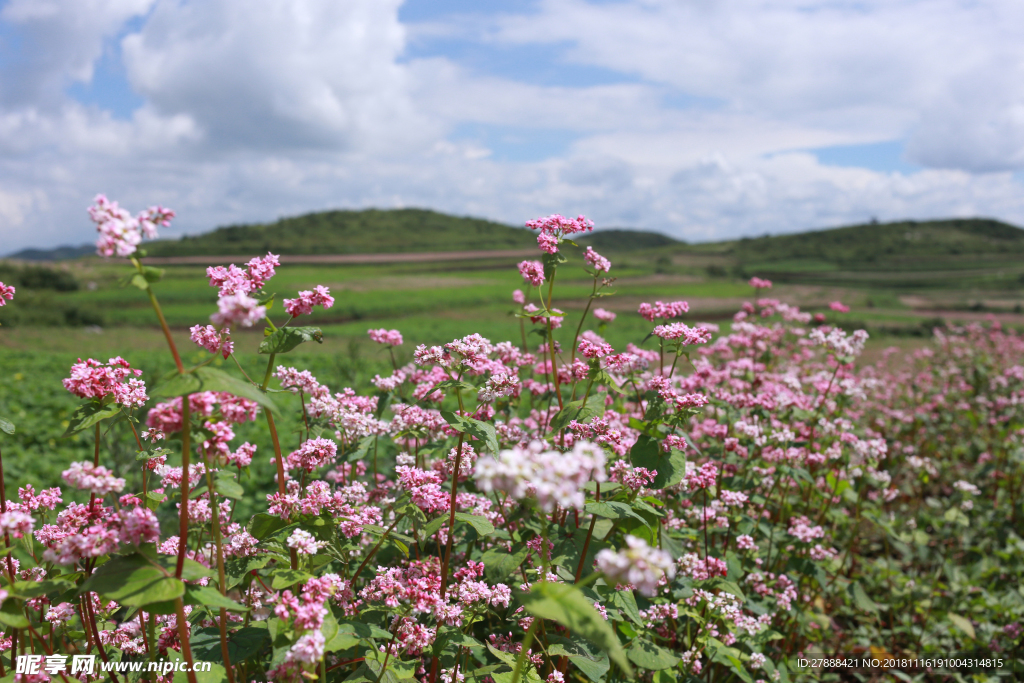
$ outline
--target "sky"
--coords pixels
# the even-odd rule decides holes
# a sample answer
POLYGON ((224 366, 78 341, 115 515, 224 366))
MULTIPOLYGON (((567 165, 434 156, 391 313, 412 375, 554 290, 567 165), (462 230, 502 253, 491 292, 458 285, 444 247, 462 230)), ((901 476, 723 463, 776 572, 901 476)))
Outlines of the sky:
POLYGON ((625 227, 657 230, 690 242, 784 233, 878 220, 986 216, 1024 226, 1024 3, 1014 0, 197 0, 4 0, 0 2, 0 252, 87 242, 95 237, 85 209, 99 192, 135 211, 160 203, 179 215, 165 237, 328 209, 419 207, 517 224, 546 214, 587 215, 600 228, 625 227))

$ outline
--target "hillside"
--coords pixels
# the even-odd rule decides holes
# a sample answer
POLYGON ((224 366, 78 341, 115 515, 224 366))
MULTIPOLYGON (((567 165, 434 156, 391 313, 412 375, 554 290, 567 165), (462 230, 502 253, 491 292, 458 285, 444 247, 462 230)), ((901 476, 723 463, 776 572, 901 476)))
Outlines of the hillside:
POLYGON ((856 265, 870 266, 883 261, 958 256, 1003 255, 1024 253, 1024 230, 1008 224, 989 219, 952 219, 926 222, 909 221, 865 224, 786 235, 749 238, 709 245, 702 245, 705 249, 728 254, 745 263, 768 263, 798 259, 811 259, 848 267, 856 265))
POLYGON ((183 256, 216 254, 243 255, 271 252, 283 255, 384 253, 526 248, 535 243, 535 238, 526 228, 517 228, 482 219, 452 216, 428 210, 416 209, 384 210, 371 209, 360 211, 328 211, 281 219, 273 223, 229 226, 196 236, 186 236, 179 240, 161 240, 146 245, 147 252, 153 256, 183 256))

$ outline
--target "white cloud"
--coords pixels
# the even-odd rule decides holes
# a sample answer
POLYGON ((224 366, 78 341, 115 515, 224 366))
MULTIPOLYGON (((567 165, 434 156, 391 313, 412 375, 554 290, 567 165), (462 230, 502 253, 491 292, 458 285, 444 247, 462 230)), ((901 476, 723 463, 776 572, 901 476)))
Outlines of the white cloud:
POLYGON ((46 0, 12 0, 0 13, 0 19, 27 35, 28 62, 4 65, 0 99, 0 225, 5 250, 92 238, 83 207, 101 190, 135 210, 157 202, 178 210, 177 230, 193 233, 222 224, 263 220, 325 208, 420 206, 513 222, 552 212, 588 214, 604 226, 653 227, 691 240, 803 229, 867 220, 982 214, 1024 224, 1024 189, 1008 170, 1024 167, 1024 50, 1012 35, 1024 16, 1016 3, 907 0, 816 3, 755 0, 679 2, 649 0, 592 4, 576 0, 542 2, 539 11, 520 15, 463 16, 454 22, 408 28, 398 21, 399 0, 263 0, 258 11, 242 0, 46 0), (539 86, 530 79, 496 75, 452 56, 406 57, 409 33, 540 49, 558 58, 629 74, 629 82, 590 86, 539 86), (68 82, 91 80, 98 59, 117 39, 130 86, 145 102, 126 120, 66 96, 68 82), (802 150, 905 138, 911 158, 935 169, 909 174, 829 167, 802 150), (500 161, 483 140, 459 140, 456 134, 465 124, 564 131, 571 143, 529 162, 500 161), (667 105, 678 94, 700 98, 691 108, 667 105), (134 30, 125 22, 145 16, 134 30))
POLYGON ((0 100, 5 106, 58 107, 62 104, 64 89, 73 82, 87 82, 92 79, 95 63, 102 55, 105 40, 119 32, 127 20, 146 13, 155 0, 75 0, 71 2, 56 0, 10 0, 0 11, 0 20, 17 27, 22 44, 13 63, 0 71, 3 77, 0 83, 0 100))

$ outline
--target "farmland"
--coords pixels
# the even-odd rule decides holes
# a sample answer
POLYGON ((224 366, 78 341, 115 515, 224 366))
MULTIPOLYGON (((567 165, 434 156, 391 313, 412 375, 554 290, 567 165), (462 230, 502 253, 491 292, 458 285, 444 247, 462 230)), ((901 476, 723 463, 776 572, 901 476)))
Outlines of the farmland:
MULTIPOLYGON (((172 655, 175 638, 218 664, 210 680, 385 680, 459 667, 475 680, 594 683, 640 680, 805 680, 804 653, 886 658, 990 649, 971 681, 1013 678, 1024 610, 1020 597, 1021 376, 1019 229, 983 221, 931 223, 923 239, 905 225, 692 246, 650 233, 611 231, 568 240, 579 224, 549 223, 545 230, 564 255, 517 273, 520 231, 477 223, 479 258, 447 258, 450 233, 471 225, 458 218, 415 244, 428 260, 385 258, 408 249, 384 249, 368 263, 262 261, 211 288, 202 265, 166 259, 202 260, 205 239, 242 257, 280 237, 274 229, 239 226, 168 246, 155 243, 142 263, 85 258, 55 265, 3 264, 0 273, 18 295, 0 310, 0 409, 4 476, 23 502, 0 519, 20 543, 12 555, 47 579, 39 589, 14 582, 0 619, 31 643, 38 629, 123 660, 172 655), (60 604, 64 617, 44 625, 28 606, 85 592, 113 601, 91 608, 60 604), (223 353, 224 329, 188 338, 215 311, 233 330, 234 353, 223 353), (33 538, 25 530, 52 519, 54 484, 63 484, 64 512, 33 538), (122 607, 138 607, 138 629, 118 620, 122 607), (158 568, 155 583, 140 592, 125 591, 158 568), (951 323, 989 319, 1004 324, 958 328, 951 323), (597 305, 618 315, 585 318, 597 305), (612 260, 588 255, 579 253, 589 244, 612 260), (947 326, 938 343, 929 338, 933 326, 947 326), (88 528, 75 516, 89 508, 88 528)), ((341 234, 381 215, 302 217, 298 239, 342 222, 341 234)), ((324 251, 366 254, 371 244, 337 239, 324 251)), ((962 680, 967 664, 933 664, 941 680, 962 680)), ((391 227, 409 232, 411 219, 438 222, 438 217, 403 213, 391 227)), ((821 680, 840 681, 846 673, 816 666, 821 680)), ((921 679, 923 664, 897 664, 921 679)))

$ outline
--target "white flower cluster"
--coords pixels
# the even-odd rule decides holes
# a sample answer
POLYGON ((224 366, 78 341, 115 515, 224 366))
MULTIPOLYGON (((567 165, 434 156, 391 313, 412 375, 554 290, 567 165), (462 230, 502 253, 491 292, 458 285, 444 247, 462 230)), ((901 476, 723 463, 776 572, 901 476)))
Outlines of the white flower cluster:
POLYGON ((606 482, 605 463, 605 453, 599 446, 585 441, 577 442, 572 450, 564 453, 554 450, 546 450, 546 444, 536 441, 524 448, 518 447, 500 452, 497 458, 482 458, 476 463, 474 474, 478 487, 485 492, 496 490, 506 492, 514 498, 535 497, 542 510, 550 512, 557 507, 583 509, 585 502, 585 495, 581 488, 587 481, 606 482))
POLYGON ((670 555, 664 551, 652 548, 642 539, 627 534, 626 539, 627 547, 617 552, 607 549, 601 550, 595 557, 598 568, 610 581, 620 584, 631 584, 644 595, 651 596, 656 594, 659 582, 663 576, 670 580, 675 576, 675 565, 670 555))
POLYGON ((845 331, 839 328, 832 328, 827 335, 820 328, 816 328, 809 333, 808 338, 813 344, 824 346, 838 356, 858 356, 863 350, 868 334, 865 330, 857 330, 848 336, 845 331))

